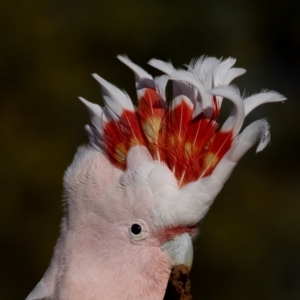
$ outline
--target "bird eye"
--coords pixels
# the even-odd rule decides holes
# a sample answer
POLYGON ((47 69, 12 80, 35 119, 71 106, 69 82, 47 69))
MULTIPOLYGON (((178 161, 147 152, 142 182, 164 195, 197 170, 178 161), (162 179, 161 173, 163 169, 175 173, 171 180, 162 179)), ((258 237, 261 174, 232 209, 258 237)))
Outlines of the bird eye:
POLYGON ((131 228, 131 232, 135 235, 137 235, 141 233, 142 229, 140 225, 136 223, 132 225, 131 228))
POLYGON ((129 231, 129 235, 132 242, 140 241, 146 239, 148 236, 148 227, 146 223, 142 220, 133 220, 128 229, 129 231))

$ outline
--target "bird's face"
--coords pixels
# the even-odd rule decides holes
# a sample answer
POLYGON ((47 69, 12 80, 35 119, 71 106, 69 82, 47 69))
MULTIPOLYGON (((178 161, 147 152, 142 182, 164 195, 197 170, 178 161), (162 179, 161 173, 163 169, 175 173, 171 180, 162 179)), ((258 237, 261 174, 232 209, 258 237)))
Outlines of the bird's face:
POLYGON ((116 261, 123 259, 130 264, 135 261, 139 261, 142 266, 145 262, 145 251, 150 261, 155 256, 163 262, 166 269, 170 270, 175 264, 185 264, 189 269, 192 263, 193 251, 192 240, 195 236, 197 231, 197 224, 190 221, 188 217, 177 219, 177 213, 173 208, 174 202, 178 196, 179 190, 176 178, 166 165, 152 159, 146 147, 134 147, 130 152, 127 159, 128 167, 124 172, 118 169, 100 152, 91 148, 80 150, 66 174, 65 185, 67 204, 66 224, 68 229, 72 229, 76 234, 76 243, 80 249, 80 245, 93 245, 88 251, 97 253, 104 258, 103 249, 108 250, 110 256, 107 262, 112 258, 116 261), (120 255, 123 251, 124 255, 120 255))
MULTIPOLYGON (((140 287, 145 286, 145 295, 149 294, 149 285, 163 296, 172 267, 179 264, 183 264, 190 268, 192 263, 193 255, 193 249, 192 240, 196 233, 196 223, 184 222, 182 218, 177 219, 177 214, 173 207, 174 198, 180 190, 177 185, 177 180, 167 166, 150 158, 147 149, 143 147, 134 147, 127 158, 128 168, 124 171, 117 168, 99 151, 90 147, 80 149, 73 162, 66 174, 65 185, 67 208, 63 231, 69 238, 68 242, 72 247, 72 251, 68 252, 68 267, 64 276, 66 285, 70 290, 78 292, 77 286, 86 285, 103 288, 109 285, 110 281, 114 281, 116 287, 113 292, 122 293, 116 290, 124 286, 124 281, 130 284, 137 281, 138 293, 144 290, 140 287), (83 278, 73 278, 74 274, 82 274, 83 278), (94 285, 90 284, 96 277, 98 282, 94 285)), ((135 290, 131 289, 129 299, 133 297, 135 290)), ((116 295, 110 299, 119 299, 116 295)))

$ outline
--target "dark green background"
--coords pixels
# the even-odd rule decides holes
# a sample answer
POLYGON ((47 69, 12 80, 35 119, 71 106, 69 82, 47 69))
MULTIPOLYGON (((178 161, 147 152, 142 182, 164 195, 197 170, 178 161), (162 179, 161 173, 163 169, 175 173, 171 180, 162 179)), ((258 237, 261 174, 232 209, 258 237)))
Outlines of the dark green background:
POLYGON ((201 225, 201 234, 195 245, 196 252, 192 275, 194 299, 210 300, 215 299, 300 299, 300 174, 299 170, 300 114, 300 8, 299 1, 269 1, 201 0, 169 1, 164 0, 140 1, 26 0, 0 0, 0 155, 1 159, 0 178, 0 299, 24 299, 46 270, 58 235, 61 216, 62 178, 64 171, 71 162, 77 146, 88 141, 83 126, 89 122, 87 111, 76 97, 80 95, 94 102, 102 103, 99 86, 89 74, 96 72, 108 80, 125 89, 134 97, 134 77, 114 56, 125 53, 135 62, 156 75, 146 63, 150 58, 171 59, 176 66, 188 63, 191 58, 206 54, 221 57, 233 56, 237 58, 237 66, 246 68, 248 72, 235 82, 249 94, 268 88, 284 94, 289 100, 284 104, 278 103, 261 106, 248 116, 247 123, 258 118, 267 117, 271 125, 272 140, 270 146, 256 156, 254 148, 243 158, 201 225))

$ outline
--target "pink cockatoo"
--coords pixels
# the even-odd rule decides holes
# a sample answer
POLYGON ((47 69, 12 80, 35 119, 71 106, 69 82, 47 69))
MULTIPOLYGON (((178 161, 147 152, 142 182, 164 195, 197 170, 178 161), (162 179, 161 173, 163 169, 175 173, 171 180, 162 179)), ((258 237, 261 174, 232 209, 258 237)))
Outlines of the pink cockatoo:
POLYGON ((198 226, 239 160, 249 148, 258 143, 257 151, 261 151, 269 142, 269 126, 266 120, 255 121, 239 133, 248 113, 260 104, 286 100, 283 96, 273 91, 266 91, 243 99, 236 87, 230 85, 231 81, 244 73, 244 69, 231 67, 236 63, 233 57, 223 60, 212 57, 202 57, 198 60, 192 61, 186 70, 176 69, 169 63, 154 59, 148 63, 166 74, 155 78, 124 56, 117 58, 134 71, 138 98, 138 107, 134 106, 128 95, 99 76, 93 75, 101 86, 105 106, 101 107, 80 98, 89 110, 92 126, 86 125, 90 145, 80 147, 64 177, 65 213, 62 223, 61 230, 50 265, 44 276, 26 299, 77 300, 107 299, 112 300, 163 300, 172 267, 181 264, 191 267, 193 255, 192 241, 198 226), (234 103, 231 114, 222 126, 217 124, 223 97, 234 103), (173 85, 173 99, 168 105, 165 94, 166 83, 170 80, 173 85))

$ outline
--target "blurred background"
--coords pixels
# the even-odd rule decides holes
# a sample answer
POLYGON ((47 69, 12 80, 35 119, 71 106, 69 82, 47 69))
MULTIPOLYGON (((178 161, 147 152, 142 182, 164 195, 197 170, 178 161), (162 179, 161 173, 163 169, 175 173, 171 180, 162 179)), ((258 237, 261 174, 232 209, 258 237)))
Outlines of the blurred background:
POLYGON ((83 127, 89 120, 87 111, 76 97, 82 96, 93 102, 102 103, 99 85, 89 74, 95 72, 127 91, 135 100, 134 75, 116 59, 116 54, 126 54, 135 62, 153 74, 157 75, 146 62, 153 57, 165 60, 170 59, 177 68, 203 54, 219 57, 237 57, 237 67, 247 68, 247 73, 234 82, 248 95, 266 88, 280 92, 290 99, 285 103, 268 104, 257 108, 247 119, 247 123, 266 116, 271 125, 271 145, 257 155, 252 148, 241 161, 215 202, 201 226, 201 233, 195 245, 196 251, 192 274, 192 287, 194 299, 210 300, 219 299, 300 299, 300 159, 299 155, 300 131, 299 121, 300 115, 300 22, 298 1, 279 1, 195 0, 109 1, 51 0, 6 1, 0 0, 0 173, 0 299, 11 300, 24 299, 43 275, 49 263, 58 234, 62 210, 62 178, 65 170, 72 160, 78 146, 88 141, 83 127))

